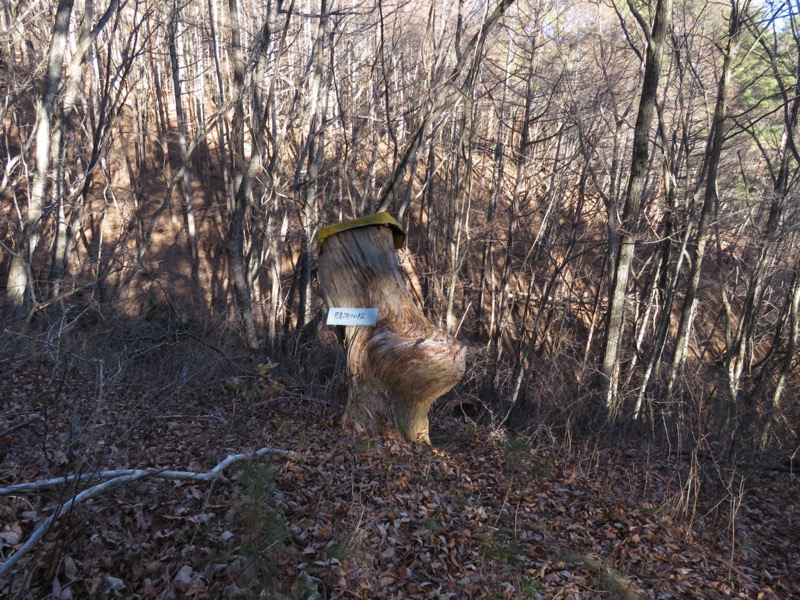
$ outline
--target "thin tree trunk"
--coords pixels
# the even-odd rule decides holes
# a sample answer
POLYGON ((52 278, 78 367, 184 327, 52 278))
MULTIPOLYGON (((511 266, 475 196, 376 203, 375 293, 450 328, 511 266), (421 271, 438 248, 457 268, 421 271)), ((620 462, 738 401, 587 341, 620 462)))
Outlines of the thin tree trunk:
POLYGON ((33 179, 29 199, 27 216, 18 245, 18 252, 12 256, 6 291, 6 298, 12 310, 12 320, 22 319, 29 310, 31 303, 35 302, 31 269, 33 257, 41 238, 51 163, 51 153, 53 149, 53 118, 56 99, 62 80, 66 46, 74 0, 59 0, 47 61, 47 69, 41 95, 36 102, 36 121, 35 128, 36 149, 33 179))
MULTIPOLYGON (((248 208, 248 196, 251 192, 251 179, 245 176, 244 141, 244 61, 239 20, 239 11, 238 0, 229 0, 229 8, 231 23, 231 60, 234 66, 234 97, 233 154, 234 184, 235 190, 234 205, 227 237, 227 245, 234 288, 234 292, 242 319, 244 342, 250 350, 258 349, 258 343, 250 289, 247 282, 244 245, 246 212, 248 208)), ((257 156, 252 156, 251 162, 257 161, 257 156)))
MULTIPOLYGON (((733 0, 729 20, 728 41, 725 50, 722 71, 719 80, 713 125, 707 149, 707 170, 704 200, 697 230, 697 237, 693 247, 689 280, 684 299, 667 387, 667 397, 671 399, 677 375, 684 362, 694 315, 696 298, 709 232, 710 222, 713 216, 715 204, 718 200, 717 177, 724 140, 728 89, 732 75, 732 65, 738 48, 741 25, 739 0, 733 0)), ((747 1, 744 6, 746 11, 747 1)))
POLYGON ((192 176, 188 151, 188 140, 186 118, 184 114, 179 57, 184 55, 182 35, 179 31, 179 7, 176 2, 173 6, 168 26, 168 43, 172 74, 173 90, 178 131, 178 139, 183 175, 184 216, 191 267, 191 277, 195 287, 195 291, 199 290, 199 257, 196 224, 193 201, 192 176))
POLYGON ((673 0, 657 0, 652 30, 631 3, 629 5, 647 39, 647 46, 643 82, 634 134, 631 170, 620 227, 619 248, 610 293, 604 354, 602 363, 603 389, 606 407, 614 418, 618 408, 619 353, 624 335, 624 325, 629 277, 638 235, 645 179, 649 163, 650 129, 658 90, 664 42, 671 18, 673 0))

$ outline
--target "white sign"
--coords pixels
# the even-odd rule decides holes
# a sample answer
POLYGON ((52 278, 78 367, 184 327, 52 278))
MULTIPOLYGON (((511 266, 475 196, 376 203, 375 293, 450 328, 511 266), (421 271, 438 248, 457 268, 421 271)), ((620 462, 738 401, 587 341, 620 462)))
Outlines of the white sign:
POLYGON ((331 325, 366 326, 373 326, 377 323, 378 312, 378 308, 329 308, 326 324, 331 325))

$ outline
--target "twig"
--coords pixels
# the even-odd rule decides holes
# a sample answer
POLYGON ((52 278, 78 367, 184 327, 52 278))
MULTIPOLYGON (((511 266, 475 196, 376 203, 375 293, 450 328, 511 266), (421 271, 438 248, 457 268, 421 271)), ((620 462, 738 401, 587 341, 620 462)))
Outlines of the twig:
POLYGON ((163 415, 154 417, 155 420, 173 420, 180 419, 203 420, 216 420, 226 424, 229 422, 225 419, 217 415, 198 415, 176 414, 169 415, 163 415))
POLYGON ((117 470, 85 475, 75 475, 9 486, 0 489, 0 495, 23 491, 28 491, 91 478, 102 478, 107 480, 82 491, 59 507, 36 528, 26 542, 10 558, 0 565, 0 576, 6 574, 45 534, 60 516, 67 513, 78 504, 109 489, 147 477, 200 481, 212 481, 227 467, 239 461, 257 458, 269 454, 279 455, 294 460, 300 460, 300 455, 296 452, 267 447, 253 452, 230 455, 209 471, 202 473, 187 471, 175 471, 152 469, 117 470))
POLYGON ((8 435, 33 423, 41 417, 38 413, 33 413, 26 418, 23 422, 13 426, 1 432, 0 433, 0 437, 8 435))
POLYGON ((210 471, 203 473, 156 469, 133 469, 115 470, 66 476, 31 482, 22 483, 0 488, 0 496, 52 487, 67 483, 82 482, 94 479, 110 479, 128 476, 138 473, 145 472, 154 478, 180 480, 209 481, 217 477, 221 471, 238 461, 260 457, 269 454, 283 456, 292 460, 299 460, 300 455, 295 452, 268 447, 253 452, 230 455, 210 471))

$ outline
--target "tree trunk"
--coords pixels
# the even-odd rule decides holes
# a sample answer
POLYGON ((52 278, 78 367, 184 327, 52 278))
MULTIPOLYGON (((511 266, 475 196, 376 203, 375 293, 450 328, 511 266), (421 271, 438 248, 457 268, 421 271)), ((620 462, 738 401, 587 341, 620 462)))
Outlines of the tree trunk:
POLYGON ((657 0, 652 28, 647 24, 631 3, 628 3, 647 39, 647 46, 642 87, 634 135, 630 174, 621 223, 617 223, 617 230, 621 232, 617 240, 617 256, 613 272, 609 273, 611 280, 609 304, 606 320, 607 324, 605 346, 602 367, 603 383, 606 408, 615 416, 618 409, 618 387, 620 360, 619 353, 624 335, 624 325, 629 279, 639 227, 645 180, 649 166, 650 128, 658 91, 664 41, 671 19, 673 0, 657 0))
POLYGON ((403 239, 401 226, 385 213, 326 228, 320 231, 319 279, 328 308, 378 308, 378 319, 375 326, 345 326, 344 341, 350 392, 342 424, 360 433, 387 438, 400 437, 408 441, 430 443, 428 412, 434 401, 460 381, 465 369, 466 348, 449 335, 433 327, 413 300, 405 285, 395 252, 395 242, 403 239))
POLYGON ((188 148, 188 135, 187 118, 183 110, 182 69, 178 58, 186 56, 181 38, 183 34, 180 30, 179 17, 180 7, 175 3, 167 26, 168 34, 168 44, 172 76, 176 118, 178 130, 178 139, 183 175, 183 194, 184 198, 183 215, 185 222, 191 268, 192 281, 195 287, 194 294, 198 291, 200 286, 199 273, 199 255, 196 222, 193 203, 193 196, 192 173, 188 148))
POLYGON ((677 376, 685 360, 695 312, 696 298, 701 276, 701 272, 715 205, 718 201, 717 178, 725 136, 724 128, 726 119, 728 89, 731 81, 734 58, 738 49, 741 23, 738 3, 734 0, 731 5, 728 42, 725 50, 722 71, 719 81, 713 124, 706 150, 706 188, 697 233, 691 258, 691 268, 677 334, 667 387, 667 397, 671 398, 677 376))
POLYGON ((42 234, 48 188, 51 159, 53 116, 56 99, 63 77, 63 66, 70 21, 73 8, 73 0, 59 0, 47 61, 47 72, 43 83, 42 96, 36 100, 36 123, 34 128, 36 143, 35 164, 27 215, 18 247, 19 251, 12 256, 6 289, 6 298, 12 310, 12 320, 22 319, 28 311, 29 304, 35 300, 32 289, 33 282, 31 268, 33 257, 42 234), (27 299, 31 302, 26 302, 26 292, 30 292, 27 299))
POLYGON ((229 0, 229 6, 231 26, 231 57, 234 68, 234 96, 233 153, 233 174, 235 193, 231 218, 227 238, 227 246, 235 296, 241 316, 244 333, 244 340, 249 350, 258 349, 258 342, 250 289, 247 283, 245 257, 245 228, 246 214, 251 205, 248 201, 252 198, 252 177, 248 178, 250 169, 258 160, 257 156, 251 156, 251 165, 245 165, 244 148, 244 63, 239 16, 238 0, 229 0))

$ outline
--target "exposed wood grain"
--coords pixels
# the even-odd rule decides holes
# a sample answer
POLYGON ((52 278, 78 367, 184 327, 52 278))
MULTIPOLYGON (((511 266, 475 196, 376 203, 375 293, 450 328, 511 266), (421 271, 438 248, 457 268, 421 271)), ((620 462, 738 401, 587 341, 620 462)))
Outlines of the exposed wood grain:
POLYGON ((417 306, 405 285, 395 252, 391 230, 385 226, 370 226, 340 232, 327 239, 320 250, 318 275, 328 307, 379 308, 378 322, 375 327, 345 326, 344 342, 347 354, 348 400, 343 424, 363 434, 384 437, 401 437, 406 440, 429 443, 428 413, 435 400, 450 390, 464 375, 466 350, 458 341, 432 325, 417 306))

